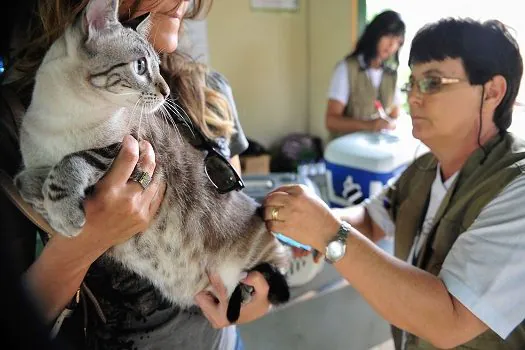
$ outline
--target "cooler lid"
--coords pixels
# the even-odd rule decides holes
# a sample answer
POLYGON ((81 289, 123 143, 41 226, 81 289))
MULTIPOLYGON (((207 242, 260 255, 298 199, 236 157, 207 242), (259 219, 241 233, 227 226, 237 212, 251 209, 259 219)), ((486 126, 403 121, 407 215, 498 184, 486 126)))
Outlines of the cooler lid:
POLYGON ((349 134, 332 140, 327 146, 325 150, 324 157, 327 162, 377 172, 389 172, 413 160, 415 150, 410 142, 404 142, 396 135, 388 133, 375 133, 362 131, 349 134))

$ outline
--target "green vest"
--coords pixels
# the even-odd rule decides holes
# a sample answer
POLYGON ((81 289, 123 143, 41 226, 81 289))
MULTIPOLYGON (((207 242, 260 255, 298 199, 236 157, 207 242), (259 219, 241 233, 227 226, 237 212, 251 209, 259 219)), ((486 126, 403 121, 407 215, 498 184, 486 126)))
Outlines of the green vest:
MULTIPOLYGON (((377 90, 372 84, 366 70, 368 68, 357 58, 349 56, 346 60, 350 90, 349 98, 343 116, 363 120, 369 120, 368 117, 376 113, 376 109, 374 103, 376 99, 380 101, 387 112, 392 108, 396 88, 397 78, 397 72, 386 67, 384 68, 381 82, 377 90)), ((344 134, 331 132, 331 139, 338 137, 344 134)))
MULTIPOLYGON (((525 142, 507 134, 496 136, 484 145, 488 155, 484 160, 484 152, 479 148, 469 157, 439 207, 435 216, 433 226, 415 262, 416 266, 437 276, 448 253, 459 235, 466 231, 477 217, 484 206, 497 196, 509 183, 525 171, 525 142)), ((427 208, 432 184, 436 175, 437 159, 429 153, 419 158, 406 170, 386 195, 390 204, 389 213, 395 224, 395 256, 400 259, 406 261, 415 238, 422 224, 427 208)), ((525 349, 525 321, 504 340, 490 329, 463 345, 457 349, 525 349)), ((436 349, 431 344, 392 326, 396 349, 400 349, 405 337, 407 350, 422 349, 436 349)))

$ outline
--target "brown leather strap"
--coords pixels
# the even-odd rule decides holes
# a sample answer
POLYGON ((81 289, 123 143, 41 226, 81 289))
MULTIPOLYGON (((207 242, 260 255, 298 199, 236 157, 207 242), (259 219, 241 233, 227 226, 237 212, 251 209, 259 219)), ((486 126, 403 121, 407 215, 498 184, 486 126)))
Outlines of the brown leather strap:
POLYGON ((0 184, 2 189, 7 196, 20 211, 36 225, 42 230, 50 236, 57 234, 57 233, 37 211, 29 204, 23 200, 18 191, 12 179, 4 170, 0 169, 0 184))
MULTIPOLYGON (((2 169, 0 169, 0 186, 7 196, 20 211, 42 230, 50 236, 56 233, 42 216, 32 208, 32 206, 23 200, 14 184, 13 179, 2 169)), ((8 132, 13 139, 18 140, 18 131, 25 109, 20 100, 12 89, 9 86, 1 85, 1 95, 8 107, 10 112, 10 120, 8 115, 3 116, 3 120, 6 131, 8 132)))

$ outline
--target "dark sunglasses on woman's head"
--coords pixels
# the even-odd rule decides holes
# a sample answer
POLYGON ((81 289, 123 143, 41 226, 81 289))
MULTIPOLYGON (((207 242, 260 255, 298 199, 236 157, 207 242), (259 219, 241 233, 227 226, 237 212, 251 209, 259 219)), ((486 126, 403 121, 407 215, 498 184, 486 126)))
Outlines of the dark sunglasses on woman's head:
POLYGON ((442 90, 445 85, 455 84, 465 80, 464 79, 454 78, 450 78, 434 76, 428 76, 418 80, 412 79, 402 87, 401 91, 407 93, 411 93, 414 89, 415 86, 417 86, 418 91, 423 94, 431 94, 436 93, 442 90))
POLYGON ((207 151, 207 154, 204 161, 205 172, 210 181, 221 195, 235 190, 238 191, 244 188, 245 186, 240 176, 228 160, 220 153, 216 149, 216 144, 205 136, 198 127, 188 125, 184 120, 179 120, 175 123, 183 125, 189 129, 187 133, 190 144, 195 148, 207 151))

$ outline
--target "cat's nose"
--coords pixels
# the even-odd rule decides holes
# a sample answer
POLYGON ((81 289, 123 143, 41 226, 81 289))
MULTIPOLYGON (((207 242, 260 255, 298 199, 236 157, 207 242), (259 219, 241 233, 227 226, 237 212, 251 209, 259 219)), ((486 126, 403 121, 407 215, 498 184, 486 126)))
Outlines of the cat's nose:
POLYGON ((165 82, 160 82, 156 84, 159 91, 165 99, 169 96, 170 90, 168 86, 165 82))

